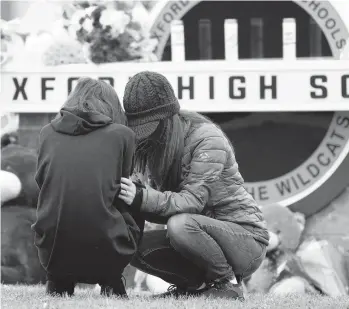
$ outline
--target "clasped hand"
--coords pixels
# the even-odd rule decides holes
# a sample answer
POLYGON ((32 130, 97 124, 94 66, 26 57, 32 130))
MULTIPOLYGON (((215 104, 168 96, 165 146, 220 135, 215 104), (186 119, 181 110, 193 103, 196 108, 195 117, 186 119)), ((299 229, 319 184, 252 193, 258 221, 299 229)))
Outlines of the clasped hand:
POLYGON ((125 202, 126 204, 131 205, 133 202, 136 195, 136 185, 130 179, 122 177, 121 180, 121 190, 119 194, 119 198, 125 202))

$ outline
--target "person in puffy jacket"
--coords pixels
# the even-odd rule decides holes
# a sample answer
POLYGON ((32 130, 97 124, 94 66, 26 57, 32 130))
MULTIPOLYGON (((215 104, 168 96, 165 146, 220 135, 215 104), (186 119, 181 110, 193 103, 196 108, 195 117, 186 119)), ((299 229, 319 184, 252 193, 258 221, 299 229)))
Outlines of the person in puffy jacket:
POLYGON ((134 211, 137 207, 130 208, 118 197, 120 189, 120 178, 131 176, 135 142, 135 135, 132 130, 125 126, 126 120, 116 93, 112 86, 102 81, 82 77, 55 119, 41 130, 36 180, 40 190, 37 208, 37 220, 32 227, 35 232, 35 244, 38 249, 39 259, 47 274, 46 290, 48 294, 73 295, 75 283, 101 284, 102 288, 101 293, 127 297, 121 274, 136 252, 142 228, 142 222, 134 211))
POLYGON ((163 75, 153 72, 140 72, 131 78, 126 86, 124 96, 124 107, 129 126, 135 132, 137 140, 135 159, 135 169, 141 174, 148 173, 149 185, 145 188, 137 191, 130 180, 122 177, 120 197, 129 205, 133 200, 129 196, 141 199, 140 210, 147 221, 167 224, 167 231, 153 231, 145 232, 139 249, 131 264, 145 272, 159 277, 173 285, 169 291, 161 296, 198 295, 244 299, 240 282, 257 270, 266 254, 269 236, 263 216, 256 202, 244 187, 244 180, 240 173, 232 145, 220 128, 199 113, 180 110, 180 105, 169 82, 163 75))

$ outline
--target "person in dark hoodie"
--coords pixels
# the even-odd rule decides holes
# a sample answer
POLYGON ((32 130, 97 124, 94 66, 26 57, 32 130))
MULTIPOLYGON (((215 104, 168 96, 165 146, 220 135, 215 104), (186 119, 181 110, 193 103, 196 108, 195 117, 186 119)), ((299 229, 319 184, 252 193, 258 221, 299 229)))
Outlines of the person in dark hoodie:
MULTIPOLYGON (((35 233, 35 242, 41 263, 47 273, 46 293, 53 295, 73 295, 75 283, 101 284, 101 293, 108 295, 127 296, 122 278, 123 271, 136 252, 144 224, 136 212, 130 214, 131 208, 119 198, 121 177, 131 177, 133 157, 135 145, 135 135, 132 130, 126 127, 126 119, 117 95, 113 87, 102 81, 83 77, 69 96, 56 118, 41 130, 36 178, 40 191, 37 208, 37 219, 32 227, 35 233)), ((134 200, 133 204, 141 202, 134 200)))

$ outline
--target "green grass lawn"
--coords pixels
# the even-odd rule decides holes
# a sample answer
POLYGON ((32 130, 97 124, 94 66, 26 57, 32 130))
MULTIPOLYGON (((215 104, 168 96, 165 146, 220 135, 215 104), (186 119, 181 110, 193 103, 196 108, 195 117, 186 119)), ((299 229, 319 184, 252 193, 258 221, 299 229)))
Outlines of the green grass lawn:
POLYGON ((325 309, 329 308, 338 309, 349 309, 349 296, 334 299, 327 297, 307 295, 302 297, 294 295, 281 298, 269 295, 248 295, 243 303, 231 300, 224 300, 197 298, 177 300, 173 299, 153 300, 148 296, 145 295, 141 296, 129 293, 130 300, 126 301, 115 298, 108 298, 100 296, 98 291, 90 289, 76 289, 75 296, 68 298, 50 297, 44 294, 44 286, 9 286, 1 285, 1 308, 22 309, 27 308, 54 309, 58 308, 65 309, 89 309, 93 308, 110 309, 161 309, 179 309, 183 308, 194 309, 201 309, 205 308, 216 309, 232 308, 251 309, 270 309, 279 308, 296 309, 300 308, 311 309, 325 309))

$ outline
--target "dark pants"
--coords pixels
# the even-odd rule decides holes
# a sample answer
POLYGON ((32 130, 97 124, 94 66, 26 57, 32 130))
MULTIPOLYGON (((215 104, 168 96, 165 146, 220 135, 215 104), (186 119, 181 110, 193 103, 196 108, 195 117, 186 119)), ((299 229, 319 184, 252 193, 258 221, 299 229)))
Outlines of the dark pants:
POLYGON ((208 283, 234 277, 234 275, 239 279, 249 277, 261 265, 266 253, 266 245, 256 241, 246 229, 234 223, 221 221, 200 215, 192 214, 179 214, 170 218, 167 224, 167 230, 158 230, 145 232, 141 241, 139 249, 130 264, 145 272, 159 277, 168 282, 184 288, 196 287, 204 282, 208 283))
MULTIPOLYGON (((89 274, 85 274, 85 276, 83 279, 72 276, 65 276, 67 275, 62 276, 59 274, 54 274, 47 272, 46 277, 47 281, 52 281, 58 284, 64 290, 65 287, 69 287, 74 286, 78 283, 97 284, 101 285, 112 286, 119 283, 122 276, 123 269, 121 269, 119 273, 116 274, 112 272, 110 272, 109 276, 101 276, 103 277, 95 276, 90 276, 89 274)), ((129 212, 135 222, 139 228, 140 232, 140 236, 137 243, 139 243, 142 238, 144 230, 145 221, 143 217, 140 213, 135 213, 129 212)), ((131 258, 127 261, 130 262, 131 258)))

